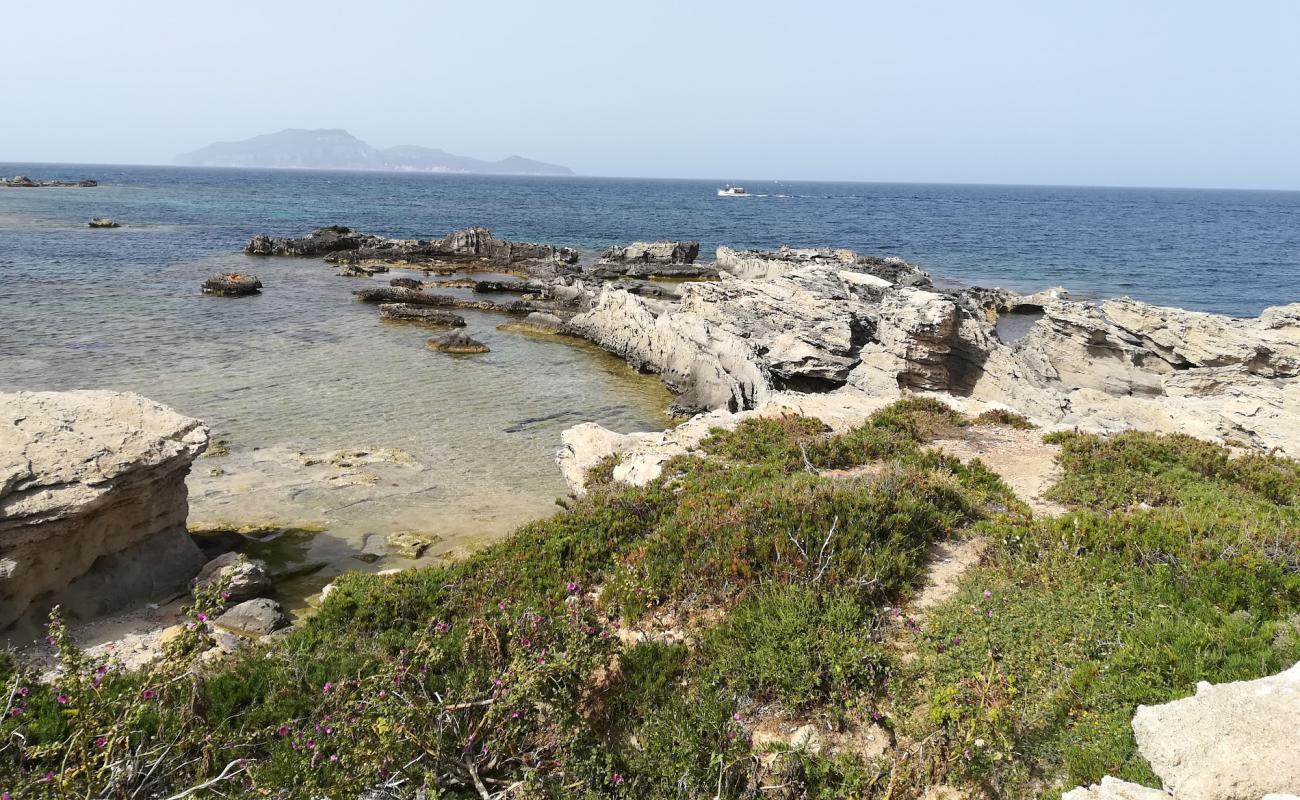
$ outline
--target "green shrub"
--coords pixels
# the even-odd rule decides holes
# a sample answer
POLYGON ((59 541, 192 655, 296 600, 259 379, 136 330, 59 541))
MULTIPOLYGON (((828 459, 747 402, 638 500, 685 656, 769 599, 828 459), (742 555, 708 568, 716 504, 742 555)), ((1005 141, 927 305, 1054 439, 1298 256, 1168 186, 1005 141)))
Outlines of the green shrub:
POLYGON ((1002 409, 991 409, 976 416, 971 423, 978 425, 1001 425, 1020 430, 1030 430, 1038 427, 1027 418, 1018 413, 1002 409))
POLYGON ((1193 693, 1197 681, 1223 682, 1270 674, 1300 659, 1300 641, 1289 635, 1300 592, 1300 510, 1268 499, 1287 491, 1294 461, 1229 459, 1224 449, 1185 437, 1124 434, 1107 439, 1066 433, 1055 437, 1064 447, 1059 495, 1104 509, 1159 500, 1153 511, 1087 511, 1027 524, 1007 517, 982 525, 994 545, 981 566, 964 577, 961 595, 933 611, 922 642, 923 664, 916 673, 929 688, 930 723, 945 733, 959 765, 974 779, 990 782, 1002 796, 1029 797, 1036 780, 1048 779, 1064 786, 1095 782, 1107 774, 1150 784, 1156 780, 1135 749, 1130 723, 1136 705, 1164 702, 1193 693))
POLYGON ((884 648, 872 640, 875 624, 853 596, 844 591, 825 593, 804 585, 767 584, 756 588, 730 612, 723 623, 708 631, 701 644, 701 656, 714 681, 758 702, 777 700, 793 711, 834 698, 842 701, 852 695, 878 687, 886 671, 884 648))

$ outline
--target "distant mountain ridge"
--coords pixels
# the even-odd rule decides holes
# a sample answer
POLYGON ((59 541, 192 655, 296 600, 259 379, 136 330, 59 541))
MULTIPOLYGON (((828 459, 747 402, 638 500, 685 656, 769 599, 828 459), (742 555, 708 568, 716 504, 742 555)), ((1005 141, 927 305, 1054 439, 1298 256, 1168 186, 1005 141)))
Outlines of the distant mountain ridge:
POLYGON ((418 171, 471 174, 571 175, 573 171, 567 167, 515 156, 497 161, 488 161, 452 154, 440 149, 409 145, 401 145, 384 149, 375 148, 342 129, 287 129, 234 142, 218 142, 176 157, 174 163, 185 166, 362 170, 389 171, 418 171))

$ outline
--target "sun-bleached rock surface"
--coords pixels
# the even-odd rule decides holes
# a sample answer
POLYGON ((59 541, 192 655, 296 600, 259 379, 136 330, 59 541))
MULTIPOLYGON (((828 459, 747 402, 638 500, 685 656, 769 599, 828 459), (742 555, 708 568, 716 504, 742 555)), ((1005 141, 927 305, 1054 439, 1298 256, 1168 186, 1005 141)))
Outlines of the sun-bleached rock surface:
POLYGON ((1300 456, 1300 303, 1268 309, 1257 318, 1244 320, 1155 306, 1125 298, 1094 305, 1069 300, 1058 290, 1025 297, 1006 291, 934 289, 923 271, 896 259, 861 258, 850 251, 794 250, 736 252, 719 248, 719 281, 684 284, 678 301, 636 296, 616 284, 582 286, 590 298, 566 328, 627 359, 635 368, 658 373, 679 396, 675 407, 682 412, 753 409, 780 391, 823 392, 850 385, 874 395, 896 397, 910 391, 930 391, 1014 408, 1043 425, 1108 432, 1131 427, 1192 434, 1300 456), (1004 340, 998 317, 1024 313, 1030 320, 1025 334, 1004 340))
POLYGON ((628 245, 618 245, 607 248, 601 255, 602 262, 627 263, 692 264, 698 256, 700 247, 699 241, 658 241, 654 242, 635 242, 628 245))
POLYGON ((1163 791, 1106 777, 1097 785, 1076 788, 1064 794, 1062 800, 1272 800, 1292 800, 1300 794, 1300 662, 1282 673, 1253 680, 1219 684, 1199 683, 1193 696, 1154 706, 1138 706, 1132 724, 1138 751, 1163 783, 1163 791))
POLYGON ((188 506, 185 479, 193 460, 206 448, 209 433, 202 423, 138 395, 105 391, 0 393, 0 630, 16 624, 39 625, 52 605, 61 603, 69 619, 88 618, 181 590, 205 561, 185 529, 188 506))
POLYGON ((1138 748, 1170 793, 1180 800, 1232 800, 1236 798, 1260 798, 1270 793, 1300 794, 1300 662, 1282 673, 1258 679, 1213 685, 1202 681, 1193 696, 1156 706, 1138 706, 1132 724, 1138 748))
POLYGON ((1085 787, 1078 787, 1064 794, 1061 800, 1169 800, 1169 795, 1159 790, 1120 780, 1106 775, 1100 783, 1085 787))

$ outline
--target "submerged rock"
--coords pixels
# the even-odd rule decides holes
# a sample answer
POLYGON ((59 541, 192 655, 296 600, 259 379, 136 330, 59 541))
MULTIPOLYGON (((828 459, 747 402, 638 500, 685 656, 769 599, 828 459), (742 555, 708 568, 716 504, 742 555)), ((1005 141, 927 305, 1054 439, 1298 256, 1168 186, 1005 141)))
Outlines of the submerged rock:
POLYGON ((385 540, 387 546, 401 556, 411 559, 417 559, 423 556, 431 546, 438 541, 438 537, 431 535, 414 532, 396 532, 388 535, 385 540))
POLYGON ((203 563, 203 556, 185 529, 188 506, 185 480, 192 463, 207 445, 208 432, 202 423, 137 395, 104 391, 0 393, 0 630, 21 622, 25 633, 42 625, 51 606, 61 604, 69 620, 94 618, 145 600, 155 600, 183 589, 203 563))
POLYGON ((259 293, 263 285, 255 275, 236 273, 226 273, 213 276, 204 281, 202 288, 203 293, 221 296, 239 296, 259 293))
POLYGON ((563 332, 565 322, 557 315, 540 312, 531 312, 525 319, 501 324, 496 329, 504 331, 553 335, 563 332))
POLYGON ((381 286, 353 291, 353 295, 363 302, 374 302, 386 304, 401 304, 513 313, 527 313, 528 307, 520 302, 507 304, 486 300, 467 300, 451 295, 427 293, 416 289, 389 286, 385 288, 381 286))
POLYGON ((373 533, 364 535, 361 548, 352 557, 365 563, 373 563, 388 555, 389 549, 383 537, 373 533))
POLYGON ((507 281, 485 280, 473 282, 472 289, 478 293, 487 293, 506 292, 525 293, 533 290, 526 282, 520 281, 507 281))
POLYGON ((384 303, 379 306, 379 311, 381 318, 391 320, 416 322, 430 326, 445 327, 464 327, 466 323, 463 317, 452 313, 438 310, 437 308, 406 303, 384 303))
POLYGON ((491 352, 488 346, 472 338, 461 330, 444 336, 428 340, 426 347, 431 350, 442 352, 460 354, 475 354, 491 352))
POLYGON ((89 221, 88 226, 92 228, 116 228, 121 226, 116 222, 109 218, 95 217, 89 221))

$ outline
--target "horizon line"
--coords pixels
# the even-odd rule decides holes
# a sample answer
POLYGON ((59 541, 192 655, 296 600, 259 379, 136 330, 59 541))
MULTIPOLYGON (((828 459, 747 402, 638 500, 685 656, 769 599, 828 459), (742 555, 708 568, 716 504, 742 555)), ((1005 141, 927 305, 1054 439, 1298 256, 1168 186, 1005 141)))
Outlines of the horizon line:
POLYGON ((1300 188, 1281 188, 1178 185, 1050 183, 920 180, 871 180, 804 178, 737 178, 584 174, 579 172, 567 174, 519 173, 482 173, 427 170, 360 169, 348 168, 200 166, 144 162, 12 161, 5 160, 1 164, 66 167, 143 167, 182 170, 241 170, 267 172, 310 172, 471 177, 492 178, 523 177, 564 180, 572 179, 670 181, 789 183, 814 183, 878 185, 955 186, 980 187, 1097 189, 1196 191, 1299 193, 1300 188))

